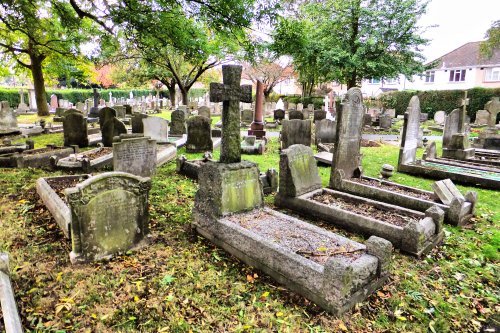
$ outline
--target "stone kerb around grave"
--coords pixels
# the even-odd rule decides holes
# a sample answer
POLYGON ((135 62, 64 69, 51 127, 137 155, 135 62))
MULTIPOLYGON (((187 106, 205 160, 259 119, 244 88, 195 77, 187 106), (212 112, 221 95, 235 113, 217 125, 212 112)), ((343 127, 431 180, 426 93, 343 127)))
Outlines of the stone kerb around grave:
POLYGON ((15 300, 14 293, 10 279, 9 257, 7 253, 0 253, 0 302, 1 306, 0 308, 2 315, 4 324, 4 328, 6 333, 23 333, 21 322, 17 308, 15 300))
POLYGON ((428 251, 442 240, 444 234, 442 226, 444 213, 436 204, 423 213, 393 205, 333 190, 321 188, 321 184, 316 177, 306 176, 313 171, 317 176, 318 170, 311 150, 304 149, 299 146, 293 146, 283 151, 280 156, 280 178, 279 191, 275 199, 275 204, 280 207, 288 208, 308 217, 313 216, 352 231, 367 235, 373 235, 387 239, 396 247, 409 254, 420 256, 428 251), (363 211, 371 213, 365 214, 360 211, 353 212, 354 207, 363 207, 363 211), (396 221, 392 218, 398 216, 406 216, 400 220, 396 221), (294 191, 293 188, 304 189, 299 191, 294 191), (309 187, 312 191, 306 192, 309 187), (300 154, 305 156, 299 158, 300 154))
POLYGON ((72 188, 66 189, 65 193, 71 212, 72 219, 71 225, 72 250, 70 257, 72 263, 84 262, 103 259, 122 252, 145 245, 147 241, 149 220, 148 203, 148 196, 151 185, 150 179, 119 172, 109 172, 92 177, 72 188))

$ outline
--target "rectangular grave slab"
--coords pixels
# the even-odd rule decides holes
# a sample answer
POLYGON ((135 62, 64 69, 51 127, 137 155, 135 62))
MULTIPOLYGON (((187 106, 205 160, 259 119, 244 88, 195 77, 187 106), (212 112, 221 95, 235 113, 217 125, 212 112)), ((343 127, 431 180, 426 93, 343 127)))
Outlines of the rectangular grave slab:
POLYGON ((112 148, 106 147, 100 147, 94 149, 79 153, 75 154, 71 154, 70 156, 62 158, 57 158, 55 157, 51 158, 52 167, 56 169, 60 169, 71 170, 77 171, 90 172, 94 170, 99 170, 108 167, 112 167, 113 159, 113 152, 112 148))
POLYGON ((149 219, 148 210, 148 195, 151 184, 150 179, 119 172, 109 172, 90 177, 86 175, 72 176, 73 178, 52 177, 42 178, 37 181, 37 191, 43 201, 56 219, 56 221, 66 235, 71 237, 72 245, 72 251, 70 257, 72 263, 80 263, 108 258, 115 254, 138 248, 146 244, 147 240, 149 219), (66 188, 61 183, 74 184, 66 188), (78 182, 86 178, 83 182, 78 182))
POLYGON ((267 208, 261 208, 248 212, 211 220, 195 211, 193 224, 199 233, 246 263, 261 270, 289 288, 297 292, 332 313, 338 315, 348 310, 358 302, 362 301, 375 290, 384 284, 388 276, 387 267, 390 261, 391 245, 387 241, 374 237, 369 240, 366 246, 320 228, 267 208), (332 254, 324 256, 316 250, 323 247, 332 254), (307 237, 308 242, 298 243, 297 239, 307 237), (291 234, 294 229, 298 234, 295 239, 291 234), (272 234, 280 235, 279 241, 272 234))
POLYGON ((47 145, 46 148, 27 150, 21 152, 17 152, 9 154, 4 154, 0 155, 0 167, 15 168, 51 168, 51 157, 55 156, 58 158, 64 158, 75 152, 74 148, 66 147, 59 147, 52 145, 47 145))
POLYGON ((9 258, 7 253, 0 253, 0 298, 1 310, 4 324, 5 332, 8 333, 23 333, 21 322, 15 301, 13 288, 11 283, 10 278, 9 258))

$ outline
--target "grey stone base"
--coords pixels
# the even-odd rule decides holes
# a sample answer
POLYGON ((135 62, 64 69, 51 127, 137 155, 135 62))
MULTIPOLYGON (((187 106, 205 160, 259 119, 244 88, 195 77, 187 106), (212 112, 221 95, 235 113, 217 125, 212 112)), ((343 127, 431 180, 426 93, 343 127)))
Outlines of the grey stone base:
POLYGON ((443 238, 444 232, 442 226, 444 212, 437 207, 431 209, 436 209, 441 212, 441 216, 426 214, 400 207, 332 190, 328 189, 319 189, 297 197, 286 197, 277 193, 275 200, 275 204, 279 207, 287 208, 308 217, 312 216, 341 227, 347 230, 369 236, 377 236, 388 240, 392 243, 394 247, 398 248, 403 252, 419 257, 431 250, 434 246, 440 243, 443 238), (359 215, 346 210, 324 204, 316 201, 311 198, 315 195, 325 193, 329 194, 357 204, 363 203, 379 207, 384 209, 398 212, 402 211, 414 217, 419 222, 410 222, 403 227, 388 223, 372 218, 359 215))
POLYGON ((175 158, 177 153, 177 149, 175 145, 173 144, 169 144, 167 145, 157 145, 157 161, 156 163, 157 167, 158 167, 166 163, 167 163, 175 158))
POLYGON ((89 154, 95 153, 99 151, 104 148, 99 148, 93 149, 82 153, 76 154, 76 157, 71 157, 71 156, 59 159, 55 156, 51 156, 51 163, 53 168, 57 169, 72 170, 77 171, 90 172, 94 170, 98 170, 113 165, 113 154, 112 152, 103 156, 90 160, 84 156, 86 156, 89 154))
POLYGON ((23 168, 51 168, 51 157, 55 156, 58 158, 64 158, 75 152, 73 148, 65 147, 58 147, 50 145, 46 147, 51 149, 49 151, 37 153, 41 149, 30 150, 26 150, 20 153, 4 154, 0 156, 0 167, 23 168))
MULTIPOLYGON (((390 258, 390 249, 384 241, 376 237, 368 241, 373 243, 380 242, 385 245, 384 251, 370 251, 369 249, 353 262, 348 262, 340 257, 332 257, 323 265, 306 258, 284 247, 276 245, 273 241, 223 218, 214 220, 195 210, 193 212, 193 225, 200 234, 246 263, 263 271, 285 286, 307 298, 333 314, 340 315, 358 303, 364 300, 374 291, 382 286, 388 278, 386 267, 390 258)), ((291 228, 298 229, 309 229, 325 237, 334 238, 354 244, 361 249, 366 249, 363 245, 349 240, 341 236, 264 207, 264 211, 278 218, 291 228)))
POLYGON ((464 149, 457 149, 443 148, 442 151, 442 156, 443 158, 447 158, 461 160, 473 159, 475 154, 475 152, 474 148, 464 149))

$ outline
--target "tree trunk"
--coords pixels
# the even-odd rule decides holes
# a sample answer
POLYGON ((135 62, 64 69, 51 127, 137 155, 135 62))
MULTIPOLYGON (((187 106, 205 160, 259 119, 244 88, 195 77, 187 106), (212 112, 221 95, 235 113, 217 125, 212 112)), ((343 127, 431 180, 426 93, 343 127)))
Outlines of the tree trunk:
POLYGON ((183 105, 188 105, 188 92, 189 90, 184 89, 186 88, 181 88, 182 99, 183 105))
POLYGON ((49 110, 47 102, 42 66, 43 58, 39 56, 34 55, 30 55, 31 65, 31 70, 33 81, 35 93, 35 98, 37 106, 37 112, 38 116, 49 116, 49 110))
POLYGON ((353 87, 356 87, 357 84, 356 79, 356 75, 352 75, 348 80, 347 85, 347 90, 348 90, 353 87))
POLYGON ((172 86, 167 86, 167 88, 169 92, 169 96, 172 106, 176 106, 175 105, 176 100, 175 102, 176 95, 175 84, 172 86))

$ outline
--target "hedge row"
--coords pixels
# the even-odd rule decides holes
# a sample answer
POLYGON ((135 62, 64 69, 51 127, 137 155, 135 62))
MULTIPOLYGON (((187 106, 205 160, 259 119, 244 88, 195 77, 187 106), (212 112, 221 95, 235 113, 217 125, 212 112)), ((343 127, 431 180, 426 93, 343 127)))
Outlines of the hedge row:
MULTIPOLYGON (((50 104, 50 98, 53 93, 58 97, 58 100, 63 99, 68 100, 74 104, 78 102, 83 102, 87 99, 93 98, 93 91, 90 89, 73 89, 55 90, 50 89, 46 90, 47 100, 50 104)), ((122 97, 126 98, 130 98, 130 92, 132 92, 135 98, 151 94, 155 97, 156 93, 154 90, 140 89, 101 89, 99 92, 102 98, 108 101, 109 99, 109 93, 111 92, 113 97, 118 98, 122 97)), ((11 107, 13 108, 18 106, 20 102, 19 88, 0 88, 0 101, 8 101, 11 107)), ((207 90, 202 88, 198 89, 192 89, 188 92, 190 97, 199 97, 204 96, 207 90)), ((28 105, 28 94, 27 89, 23 89, 24 93, 24 102, 28 105)), ((162 91, 161 95, 167 97, 168 97, 168 91, 162 91)))
MULTIPOLYGON (((396 114, 401 115, 405 112, 412 96, 417 95, 420 101, 421 111, 429 114, 429 119, 433 118, 436 112, 441 110, 450 113, 453 109, 460 108, 461 102, 464 96, 464 90, 443 90, 439 91, 396 91, 385 93, 380 96, 380 100, 385 108, 396 109, 396 114)), ((493 97, 500 97, 500 88, 473 88, 468 90, 469 105, 467 107, 468 114, 473 122, 475 119, 476 111, 484 109, 485 104, 493 97)))
POLYGON ((287 101, 290 103, 299 104, 297 103, 302 103, 306 108, 308 104, 314 104, 315 109, 321 109, 321 108, 324 104, 324 97, 318 96, 313 96, 303 97, 299 95, 289 95, 287 96, 281 96, 281 97, 284 102, 287 101))

